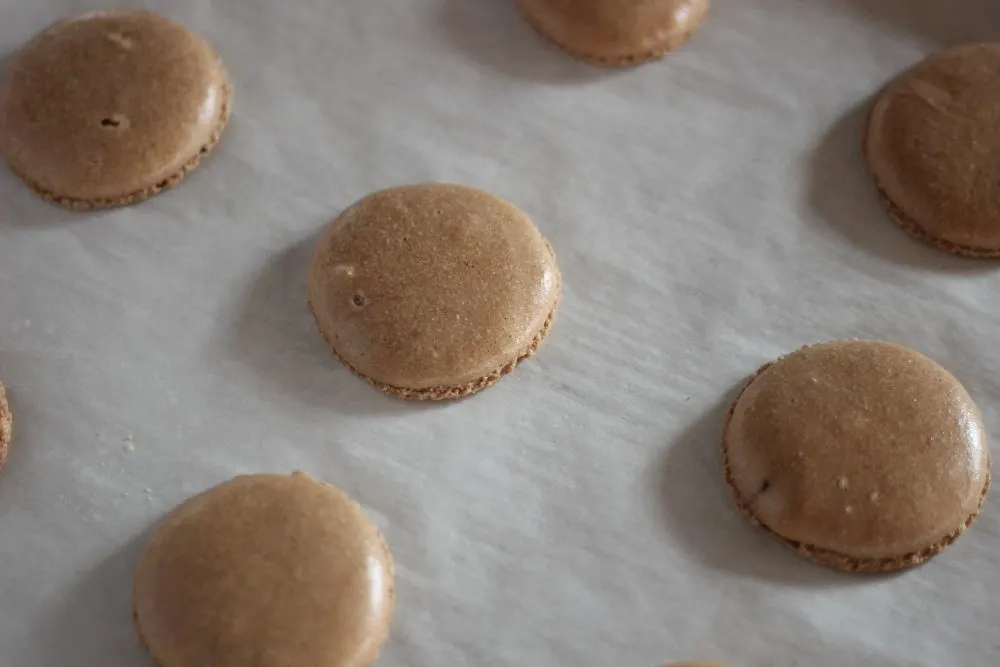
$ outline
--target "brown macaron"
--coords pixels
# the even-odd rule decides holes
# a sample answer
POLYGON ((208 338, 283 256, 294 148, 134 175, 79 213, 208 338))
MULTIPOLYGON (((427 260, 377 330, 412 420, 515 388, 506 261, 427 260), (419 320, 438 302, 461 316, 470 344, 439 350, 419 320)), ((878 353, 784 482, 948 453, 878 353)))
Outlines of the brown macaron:
POLYGON ((5 385, 0 381, 0 469, 2 469, 6 459, 12 434, 12 417, 6 395, 5 385))
POLYGON ((406 399, 452 399, 472 394, 495 383, 521 360, 532 355, 551 327, 561 290, 561 279, 551 247, 526 214, 510 203, 487 192, 464 186, 429 183, 386 189, 367 196, 347 209, 334 221, 316 248, 308 276, 308 300, 319 329, 334 353, 350 369, 386 393, 406 399))
POLYGON ((12 171, 42 198, 71 209, 82 210, 131 204, 140 201, 178 183, 217 143, 229 119, 233 96, 225 69, 208 44, 188 29, 154 13, 142 10, 93 12, 60 22, 37 35, 14 58, 0 94, 0 151, 12 171))
POLYGON ((657 59, 678 48, 699 28, 709 8, 710 0, 517 0, 526 21, 543 36, 576 58, 598 65, 617 67, 630 66, 657 59))
POLYGON ((835 341, 801 349, 763 367, 747 384, 729 412, 723 438, 724 475, 741 512, 809 560, 846 571, 875 573, 895 571, 922 563, 952 544, 975 519, 988 491, 990 479, 987 437, 978 409, 962 385, 942 367, 921 354, 900 345, 874 341, 835 341))
POLYGON ((155 530, 135 573, 133 599, 137 632, 158 667, 243 667, 250 665, 311 665, 326 667, 363 667, 372 663, 388 634, 394 607, 394 575, 392 558, 379 531, 364 515, 360 507, 339 490, 299 472, 292 475, 263 474, 237 477, 191 498, 172 511, 155 530))
POLYGON ((1000 42, 962 46, 928 57, 893 81, 880 95, 871 110, 864 143, 866 161, 880 198, 890 215, 910 235, 950 253, 981 258, 1000 258, 1000 42))

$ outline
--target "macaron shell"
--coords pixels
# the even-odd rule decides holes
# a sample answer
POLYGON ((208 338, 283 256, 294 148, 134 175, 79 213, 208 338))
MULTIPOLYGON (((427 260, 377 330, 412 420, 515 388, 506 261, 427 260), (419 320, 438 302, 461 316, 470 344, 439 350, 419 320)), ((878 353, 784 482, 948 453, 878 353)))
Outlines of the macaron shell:
POLYGON ((6 392, 4 384, 0 381, 0 468, 2 468, 6 459, 12 434, 12 417, 6 396, 6 392))
POLYGON ((575 57, 597 64, 613 66, 628 66, 659 58, 683 44, 699 27, 710 6, 710 0, 517 0, 527 21, 542 35, 575 57))
POLYGON ((36 36, 14 59, 0 95, 0 149, 12 170, 40 194, 63 205, 82 209, 137 201, 179 181, 217 141, 229 117, 231 91, 221 62, 204 40, 187 29, 150 11, 95 12, 58 23, 36 36))
POLYGON ((533 352, 551 324, 562 283, 551 249, 527 215, 508 202, 483 191, 457 185, 423 184, 382 190, 363 199, 342 213, 320 241, 311 266, 308 283, 310 304, 320 329, 335 352, 349 367, 378 386, 411 392, 410 398, 439 398, 484 387, 533 352))
POLYGON ((852 571, 886 571, 922 562, 955 540, 977 514, 989 484, 989 459, 985 432, 976 406, 957 380, 934 362, 906 347, 874 341, 841 341, 805 348, 764 367, 749 383, 731 409, 723 442, 727 480, 742 511, 813 560, 852 571))
POLYGON ((333 487, 299 473, 292 475, 251 475, 236 478, 188 500, 169 514, 157 528, 136 571, 133 597, 137 631, 159 667, 244 667, 250 664, 320 665, 327 667, 356 667, 370 664, 387 636, 394 606, 393 563, 382 536, 353 501, 333 487))
POLYGON ((865 140, 865 157, 881 198, 894 220, 911 234, 948 252, 977 257, 1000 257, 1000 44, 973 44, 932 55, 900 76, 881 93, 870 114, 865 140))

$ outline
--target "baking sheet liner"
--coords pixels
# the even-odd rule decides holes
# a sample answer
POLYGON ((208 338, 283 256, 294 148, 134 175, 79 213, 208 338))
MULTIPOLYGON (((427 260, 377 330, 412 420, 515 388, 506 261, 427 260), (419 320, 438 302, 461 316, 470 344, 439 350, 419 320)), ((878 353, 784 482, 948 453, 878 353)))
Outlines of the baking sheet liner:
MULTIPOLYGON (((10 458, 0 477, 0 666, 9 667, 149 666, 130 625, 130 574, 152 522, 187 496, 240 472, 307 470, 355 495, 386 535, 397 560, 399 605, 379 666, 575 665, 650 666, 681 659, 715 659, 736 667, 989 666, 1000 660, 1000 519, 994 501, 958 543, 926 567, 896 577, 851 578, 803 562, 747 525, 730 505, 717 454, 724 411, 742 379, 764 362, 805 343, 841 337, 877 337, 912 345, 952 370, 977 398, 991 432, 999 428, 997 264, 952 258, 908 239, 880 211, 860 158, 861 121, 870 97, 894 75, 926 54, 957 42, 1000 37, 1000 4, 983 1, 716 0, 702 31, 667 61, 632 70, 607 72, 576 63, 539 39, 519 17, 512 0, 389 0, 382 2, 181 0, 145 3, 205 34, 227 62, 236 88, 233 122, 214 155, 179 187, 138 207, 93 214, 67 213, 39 201, 6 172, 0 174, 0 378, 7 383, 16 425, 10 458), (305 309, 304 271, 317 234, 336 213, 372 189, 421 180, 454 181, 490 189, 525 208, 554 245, 566 283, 559 319, 537 355, 479 397, 444 405, 411 405, 384 397, 337 365, 325 349, 305 309)), ((0 55, 9 54, 56 18, 106 6, 87 1, 49 0, 0 7, 0 55)))

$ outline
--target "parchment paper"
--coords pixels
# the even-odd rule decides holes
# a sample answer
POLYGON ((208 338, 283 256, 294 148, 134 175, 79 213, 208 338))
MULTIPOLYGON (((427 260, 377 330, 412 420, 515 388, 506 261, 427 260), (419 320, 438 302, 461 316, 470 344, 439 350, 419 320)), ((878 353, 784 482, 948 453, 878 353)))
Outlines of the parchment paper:
MULTIPOLYGON (((1000 6, 989 0, 716 0, 705 27, 683 50, 660 63, 618 73, 591 69, 550 48, 522 22, 511 0, 166 0, 146 3, 206 35, 224 58, 236 86, 234 119, 217 152, 179 188, 134 208, 95 214, 69 214, 38 200, 5 171, 0 175, 0 377, 8 386, 16 426, 11 455, 0 477, 0 665, 7 667, 148 667, 130 624, 130 576, 151 524, 184 498, 241 472, 307 470, 355 495, 386 534, 398 564, 398 606, 393 633, 377 665, 391 666, 650 666, 676 659, 715 659, 736 667, 994 666, 1000 662, 1000 509, 994 501, 963 539, 928 566, 896 577, 855 578, 807 564, 745 523, 730 506, 717 461, 723 413, 741 379, 762 363, 806 343, 841 337, 878 337, 912 345, 954 371, 978 401, 993 433, 1000 427, 997 287, 1000 265, 953 258, 912 241, 890 223, 876 203, 859 154, 862 117, 871 94, 922 55, 964 40, 1000 38, 1000 6), (455 181, 493 190, 529 211, 556 250, 566 283, 559 319, 536 357, 480 396, 447 405, 414 405, 383 397, 340 367, 326 351, 305 309, 304 273, 317 232, 341 209, 378 187, 425 180, 455 181)), ((103 5, 93 0, 5 0, 0 11, 0 54, 12 52, 52 20, 103 5)))

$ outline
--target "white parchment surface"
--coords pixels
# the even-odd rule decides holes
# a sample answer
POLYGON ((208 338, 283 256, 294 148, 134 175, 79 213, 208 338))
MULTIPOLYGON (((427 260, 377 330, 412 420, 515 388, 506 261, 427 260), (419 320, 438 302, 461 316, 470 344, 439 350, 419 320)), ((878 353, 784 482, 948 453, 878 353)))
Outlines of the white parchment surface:
MULTIPOLYGON (((398 566, 398 607, 392 636, 377 664, 384 667, 540 666, 647 667, 679 659, 719 660, 735 667, 994 667, 1000 663, 1000 510, 997 499, 958 543, 928 566, 898 577, 858 579, 815 567, 755 531, 732 510, 717 463, 723 412, 740 380, 763 362, 806 343, 841 337, 878 337, 909 344, 944 364, 966 384, 994 433, 1000 432, 1000 265, 953 258, 912 241, 886 220, 874 197, 858 153, 862 120, 870 95, 924 54, 964 40, 1000 38, 1000 5, 990 0, 716 0, 704 28, 682 51, 657 64, 615 73, 588 68, 547 46, 520 20, 512 0, 164 0, 145 3, 206 35, 228 64, 236 89, 233 122, 214 155, 180 187, 135 208, 92 214, 68 213, 39 201, 4 170, 0 175, 0 377, 8 386, 16 427, 10 458, 0 477, 0 667, 150 667, 130 623, 130 575, 152 522, 187 496, 239 473, 303 469, 356 496, 387 536, 398 566), (378 187, 425 180, 453 181, 490 189, 526 209, 555 247, 566 284, 559 319, 537 356, 488 391, 460 403, 427 406, 387 399, 342 369, 325 350, 305 308, 304 272, 317 232, 344 207, 378 187)), ((0 55, 9 54, 54 19, 103 6, 94 0, 1 0, 0 55)))

